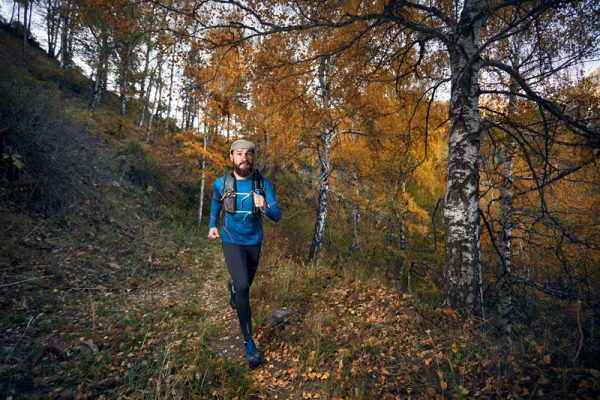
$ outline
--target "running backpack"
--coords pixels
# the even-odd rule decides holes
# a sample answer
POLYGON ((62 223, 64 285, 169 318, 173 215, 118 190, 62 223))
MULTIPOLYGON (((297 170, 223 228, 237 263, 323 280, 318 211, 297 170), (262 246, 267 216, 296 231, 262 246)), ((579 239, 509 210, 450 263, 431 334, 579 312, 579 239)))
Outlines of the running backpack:
MULTIPOLYGON (((223 207, 227 213, 235 214, 237 210, 237 189, 235 176, 232 170, 228 172, 223 177, 224 182, 223 207)), ((257 194, 263 195, 263 184, 262 177, 258 169, 255 169, 252 174, 252 191, 257 194)), ((257 215, 261 213, 261 210, 254 206, 253 207, 253 214, 257 215)))

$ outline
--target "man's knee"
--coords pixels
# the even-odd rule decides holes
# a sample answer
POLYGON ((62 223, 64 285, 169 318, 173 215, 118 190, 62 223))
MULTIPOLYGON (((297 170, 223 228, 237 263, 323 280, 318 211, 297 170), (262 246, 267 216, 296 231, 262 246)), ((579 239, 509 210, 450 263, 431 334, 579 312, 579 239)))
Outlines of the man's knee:
POLYGON ((234 286, 236 295, 238 295, 242 297, 247 297, 249 294, 249 283, 247 282, 234 282, 234 286))

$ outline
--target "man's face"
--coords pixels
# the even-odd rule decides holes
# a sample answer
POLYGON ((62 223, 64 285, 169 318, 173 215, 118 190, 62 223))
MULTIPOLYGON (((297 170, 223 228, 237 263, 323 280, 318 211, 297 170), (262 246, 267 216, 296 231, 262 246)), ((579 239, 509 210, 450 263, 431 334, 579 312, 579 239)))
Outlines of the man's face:
POLYGON ((230 154, 230 158, 233 164, 234 171, 241 177, 246 177, 250 175, 252 171, 253 163, 253 150, 245 149, 236 149, 230 154))

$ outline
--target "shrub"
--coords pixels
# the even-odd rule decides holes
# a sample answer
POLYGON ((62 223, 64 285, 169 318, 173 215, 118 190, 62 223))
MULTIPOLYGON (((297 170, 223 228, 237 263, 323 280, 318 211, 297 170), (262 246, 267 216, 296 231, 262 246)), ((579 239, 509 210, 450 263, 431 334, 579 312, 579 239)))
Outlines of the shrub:
POLYGON ((158 164, 146 151, 142 142, 135 138, 129 138, 122 141, 119 145, 117 151, 120 163, 121 176, 138 186, 147 191, 152 191, 163 187, 161 180, 162 175, 158 164))
POLYGON ((4 61, 0 61, 0 92, 8 94, 0 97, 0 125, 2 132, 0 142, 0 174, 7 182, 7 194, 23 206, 48 213, 52 213, 81 199, 82 195, 93 195, 99 183, 114 173, 106 156, 104 145, 94 134, 97 130, 95 124, 86 108, 61 96, 55 86, 51 83, 42 84, 26 76, 24 72, 4 61))

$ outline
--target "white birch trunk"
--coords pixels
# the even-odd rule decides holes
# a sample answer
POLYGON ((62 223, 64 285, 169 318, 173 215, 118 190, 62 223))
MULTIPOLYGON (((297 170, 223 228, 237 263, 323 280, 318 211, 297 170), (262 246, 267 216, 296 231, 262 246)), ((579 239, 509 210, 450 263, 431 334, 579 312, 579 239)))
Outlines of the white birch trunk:
MULTIPOLYGON (((159 86, 158 100, 156 104, 155 116, 154 118, 159 120, 158 125, 154 131, 153 140, 153 145, 154 143, 155 145, 158 134, 162 132, 161 131, 162 124, 160 123, 160 119, 162 115, 162 108, 160 105, 160 101, 162 98, 163 85, 163 81, 161 80, 160 79, 159 86)), ((162 73, 162 68, 161 71, 162 73)))
MULTIPOLYGON (((159 104, 160 100, 160 92, 162 85, 159 81, 159 84, 155 91, 155 96, 148 124, 146 130, 146 143, 149 144, 151 140, 151 133, 152 129, 153 121, 158 111, 159 104)), ((158 71, 159 80, 162 72, 162 64, 158 71)))
MULTIPOLYGON (((513 318, 511 277, 512 271, 512 230, 514 225, 513 218, 512 190, 513 186, 513 164, 514 148, 515 144, 513 139, 509 137, 502 153, 502 173, 503 177, 502 184, 500 191, 500 219, 499 246, 498 269, 499 277, 498 281, 499 285, 499 299, 498 304, 499 322, 506 334, 512 333, 513 318)), ((518 87, 517 83, 511 79, 508 107, 507 111, 509 118, 516 114, 516 94, 518 87)), ((512 48, 512 57, 511 61, 513 69, 519 72, 520 66, 520 54, 522 43, 522 39, 518 36, 512 48)))
POLYGON ((154 102, 152 105, 153 111, 151 111, 149 120, 148 124, 146 128, 145 137, 145 143, 148 144, 150 143, 151 134, 151 130, 156 107, 157 107, 158 99, 158 88, 156 88, 155 93, 155 97, 154 102))
POLYGON ((146 97, 143 101, 143 105, 142 109, 140 113, 140 117, 138 123, 138 128, 142 128, 145 117, 145 114, 147 110, 150 103, 151 94, 155 79, 154 79, 156 71, 158 67, 158 65, 153 68, 153 69, 150 76, 148 85, 147 89, 147 93, 146 97))
POLYGON ((329 56, 325 56, 321 58, 319 69, 319 80, 323 109, 325 113, 320 140, 320 144, 321 150, 319 156, 320 165, 319 188, 317 210, 317 214, 309 256, 309 261, 314 262, 317 258, 321 250, 325 231, 328 208, 329 180, 331 169, 330 161, 331 155, 331 145, 334 137, 329 115, 331 105, 330 78, 329 74, 332 67, 332 62, 329 56))
POLYGON ((144 63, 144 67, 140 84, 140 88, 139 101, 141 102, 141 106, 136 124, 138 128, 142 126, 147 105, 146 91, 147 87, 146 83, 146 79, 148 79, 148 91, 152 90, 150 86, 154 70, 153 70, 149 77, 148 72, 150 57, 150 46, 147 42, 144 63))
POLYGON ((169 91, 168 98, 168 103, 166 116, 166 120, 167 132, 171 131, 170 130, 170 122, 172 106, 173 81, 174 75, 175 57, 173 57, 171 62, 170 75, 169 91))
POLYGON ((451 97, 450 112, 451 128, 449 144, 448 171, 444 210, 446 261, 444 276, 444 305, 461 311, 466 314, 476 314, 481 312, 481 270, 480 241, 481 231, 478 199, 479 195, 479 176, 478 165, 480 146, 479 91, 478 76, 481 63, 478 51, 480 35, 485 17, 483 11, 486 5, 485 1, 466 1, 455 33, 454 42, 449 50, 451 65, 451 97))
MULTIPOLYGON (((206 164, 205 153, 207 148, 208 128, 207 124, 204 124, 203 145, 204 152, 201 159, 201 186, 199 204, 198 219, 198 223, 200 226, 202 222, 203 210, 204 197, 205 183, 205 172, 206 164)), ((198 120, 200 121, 200 117, 198 120)))
POLYGON ((120 115, 126 115, 126 108, 128 100, 129 82, 128 78, 129 72, 129 59, 130 55, 128 49, 124 50, 124 54, 122 54, 119 83, 120 100, 119 109, 120 115))
POLYGON ((95 80, 93 89, 92 98, 90 104, 91 108, 94 109, 99 105, 102 99, 105 86, 106 86, 107 77, 108 59, 109 55, 108 50, 107 33, 103 31, 102 33, 102 37, 99 49, 99 58, 98 63, 95 74, 95 80))

